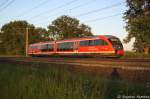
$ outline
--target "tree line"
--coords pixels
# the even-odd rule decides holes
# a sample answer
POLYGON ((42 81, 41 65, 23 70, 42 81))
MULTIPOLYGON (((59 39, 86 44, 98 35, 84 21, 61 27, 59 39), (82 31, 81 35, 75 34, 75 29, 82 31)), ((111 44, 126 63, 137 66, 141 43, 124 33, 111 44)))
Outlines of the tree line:
POLYGON ((20 54, 24 55, 25 53, 25 48, 26 32, 26 28, 28 28, 29 36, 29 44, 35 43, 38 42, 49 41, 65 39, 79 37, 92 36, 91 28, 88 26, 84 24, 80 24, 79 20, 75 18, 72 18, 68 16, 64 15, 64 16, 59 17, 55 20, 48 26, 47 25, 47 29, 40 27, 36 27, 32 24, 31 24, 26 21, 20 20, 16 21, 12 21, 8 23, 3 25, 0 31, 0 52, 1 54, 16 55, 20 54))
POLYGON ((146 54, 150 53, 150 0, 126 0, 127 5, 128 9, 127 10, 124 14, 124 18, 126 23, 126 30, 128 33, 127 37, 124 40, 125 43, 131 42, 129 41, 133 38, 135 38, 135 41, 133 46, 135 51, 138 52, 144 53, 143 52, 146 54))

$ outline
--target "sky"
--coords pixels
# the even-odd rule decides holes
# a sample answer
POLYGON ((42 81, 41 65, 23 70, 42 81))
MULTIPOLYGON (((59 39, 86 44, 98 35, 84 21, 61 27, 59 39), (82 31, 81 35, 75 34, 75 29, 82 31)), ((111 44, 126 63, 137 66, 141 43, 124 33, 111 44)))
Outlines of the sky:
MULTIPOLYGON (((128 34, 125 29, 125 22, 123 18, 123 14, 127 9, 126 5, 125 0, 0 0, 0 27, 1 27, 5 24, 15 20, 25 20, 32 24, 33 24, 37 27, 42 27, 47 28, 47 26, 51 24, 52 21, 63 15, 68 15, 81 21, 79 22, 87 25, 90 26, 94 35, 113 35, 119 37, 123 42, 123 40, 127 35, 128 34)), ((131 50, 132 46, 133 40, 128 44, 124 44, 123 43, 125 50, 131 50)))

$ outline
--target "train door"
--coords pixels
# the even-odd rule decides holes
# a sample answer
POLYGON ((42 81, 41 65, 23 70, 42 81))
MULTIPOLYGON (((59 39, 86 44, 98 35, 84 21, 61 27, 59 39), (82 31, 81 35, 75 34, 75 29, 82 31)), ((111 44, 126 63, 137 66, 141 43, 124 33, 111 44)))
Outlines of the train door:
POLYGON ((74 44, 74 52, 77 53, 78 51, 79 42, 75 41, 74 44))
POLYGON ((57 50, 57 44, 58 43, 54 42, 54 54, 56 54, 57 50))
POLYGON ((100 42, 100 49, 101 53, 108 53, 110 50, 109 46, 110 47, 109 45, 105 40, 101 39, 100 42))
POLYGON ((99 43, 99 40, 97 39, 92 39, 90 40, 84 40, 80 41, 80 43, 79 52, 88 53, 97 53, 99 50, 99 45, 100 47, 99 43))

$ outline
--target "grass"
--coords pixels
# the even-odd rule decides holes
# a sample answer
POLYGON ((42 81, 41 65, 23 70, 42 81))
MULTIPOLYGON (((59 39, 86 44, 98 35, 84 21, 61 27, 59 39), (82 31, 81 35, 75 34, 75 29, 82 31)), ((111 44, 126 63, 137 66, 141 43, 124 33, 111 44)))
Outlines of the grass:
POLYGON ((126 83, 122 81, 116 80, 117 81, 105 79, 97 75, 93 75, 89 73, 77 72, 71 70, 66 67, 60 66, 39 66, 39 64, 33 64, 27 65, 23 64, 19 64, 1 63, 0 66, 0 99, 116 99, 118 95, 135 95, 133 96, 140 95, 150 95, 150 86, 147 86, 143 84, 138 84, 126 83))
POLYGON ((150 54, 139 53, 137 52, 132 52, 126 51, 124 56, 122 57, 125 58, 150 58, 150 54))

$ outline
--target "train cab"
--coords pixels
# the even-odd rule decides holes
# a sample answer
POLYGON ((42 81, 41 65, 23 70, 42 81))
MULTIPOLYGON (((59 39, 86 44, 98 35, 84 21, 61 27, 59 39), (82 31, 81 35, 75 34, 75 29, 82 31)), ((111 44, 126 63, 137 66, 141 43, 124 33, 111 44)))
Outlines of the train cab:
POLYGON ((114 47, 115 54, 119 56, 123 56, 124 55, 124 51, 123 46, 120 40, 118 40, 120 39, 114 36, 107 36, 107 37, 109 41, 112 45, 113 49, 114 47))

